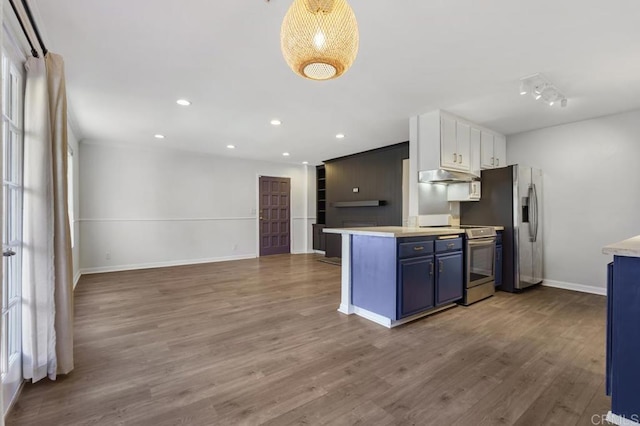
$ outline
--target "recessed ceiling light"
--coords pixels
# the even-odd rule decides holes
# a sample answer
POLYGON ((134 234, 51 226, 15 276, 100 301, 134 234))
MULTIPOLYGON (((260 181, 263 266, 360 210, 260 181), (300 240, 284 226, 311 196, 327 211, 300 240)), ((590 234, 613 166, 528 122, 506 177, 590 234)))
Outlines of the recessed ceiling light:
POLYGON ((183 106, 190 106, 191 104, 192 103, 188 100, 184 99, 180 99, 176 101, 177 104, 183 106))
POLYGON ((285 151, 282 155, 286 157, 290 156, 290 153, 286 152, 285 151))
POLYGON ((282 122, 281 121, 277 119, 272 119, 274 120, 271 120, 270 124, 274 126, 278 126, 282 124, 282 122))
POLYGON ((230 149, 234 149, 236 148, 235 145, 230 145, 232 144, 226 146, 228 147, 226 148, 230 149))
POLYGON ((307 165, 310 163, 307 161, 303 161, 302 163, 303 165, 307 165))
POLYGON ((344 139, 345 137, 345 135, 341 133, 340 133, 336 135, 336 138, 339 139, 344 139))
POLYGON ((158 139, 164 139, 165 137, 164 135, 160 134, 155 134, 154 137, 158 139))

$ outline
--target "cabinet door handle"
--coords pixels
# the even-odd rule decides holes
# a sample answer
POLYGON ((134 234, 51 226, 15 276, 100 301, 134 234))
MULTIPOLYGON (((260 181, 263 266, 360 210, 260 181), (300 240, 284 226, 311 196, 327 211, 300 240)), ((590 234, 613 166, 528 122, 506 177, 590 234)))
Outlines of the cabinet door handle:
POLYGON ((434 272, 434 263, 432 262, 430 262, 430 275, 432 276, 434 272))
POLYGON ((461 153, 458 157, 459 157, 459 163, 462 164, 462 159, 463 157, 461 153))
POLYGON ((439 260, 439 272, 442 273, 443 271, 443 261, 441 260, 439 260))
POLYGON ((494 157, 491 157, 491 165, 494 165, 494 157))
POLYGON ((497 158, 497 164, 495 165, 499 166, 500 165, 499 158, 497 158))
POLYGON ((447 244, 447 246, 450 250, 451 249, 455 247, 455 244, 454 243, 451 243, 447 244))
POLYGON ((453 154, 454 162, 455 163, 457 163, 457 154, 455 153, 453 154))
POLYGON ((417 246, 412 249, 415 251, 420 251, 424 250, 424 247, 422 246, 417 246))

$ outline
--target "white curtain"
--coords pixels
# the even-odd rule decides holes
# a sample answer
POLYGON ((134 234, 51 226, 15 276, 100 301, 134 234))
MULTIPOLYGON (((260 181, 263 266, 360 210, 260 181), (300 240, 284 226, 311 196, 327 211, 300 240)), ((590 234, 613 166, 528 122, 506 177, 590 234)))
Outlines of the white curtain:
POLYGON ((67 205, 67 117, 63 58, 50 52, 43 58, 28 58, 26 65, 27 76, 26 80, 24 129, 24 156, 23 285, 22 327, 23 331, 23 372, 26 379, 37 381, 45 377, 55 380, 57 374, 68 374, 73 368, 73 306, 72 261, 67 205))

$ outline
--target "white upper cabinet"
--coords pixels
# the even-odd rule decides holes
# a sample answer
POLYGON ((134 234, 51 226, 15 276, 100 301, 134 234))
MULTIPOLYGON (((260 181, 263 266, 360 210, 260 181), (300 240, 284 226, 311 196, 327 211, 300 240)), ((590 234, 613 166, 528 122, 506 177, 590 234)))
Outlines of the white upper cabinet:
POLYGON ((494 135, 490 133, 482 131, 481 134, 481 166, 483 169, 492 168, 494 167, 495 160, 494 155, 494 135))
POLYGON ((441 126, 440 130, 441 138, 441 166, 444 168, 448 168, 459 169, 457 149, 456 126, 456 121, 451 118, 443 116, 441 119, 441 126))
POLYGON ((442 115, 441 120, 441 167, 445 169, 449 169, 457 171, 471 172, 471 162, 472 164, 471 151, 470 126, 451 117, 442 115))
POLYGON ((456 129, 457 153, 459 168, 465 171, 471 172, 471 146, 470 131, 471 127, 467 124, 457 121, 456 124, 456 129))
POLYGON ((481 131, 481 165, 482 169, 491 169, 506 166, 506 138, 502 135, 491 133, 487 131, 481 131))
POLYGON ((471 127, 470 133, 472 168, 471 173, 479 177, 481 172, 481 132, 478 128, 471 127))
POLYGON ((481 168, 480 153, 481 133, 479 127, 466 120, 439 110, 437 110, 410 118, 410 155, 417 159, 416 166, 417 171, 421 171, 441 169, 472 174, 479 177, 481 168))
POLYGON ((506 156, 506 137, 499 135, 494 135, 494 152, 496 167, 503 167, 507 165, 506 156))

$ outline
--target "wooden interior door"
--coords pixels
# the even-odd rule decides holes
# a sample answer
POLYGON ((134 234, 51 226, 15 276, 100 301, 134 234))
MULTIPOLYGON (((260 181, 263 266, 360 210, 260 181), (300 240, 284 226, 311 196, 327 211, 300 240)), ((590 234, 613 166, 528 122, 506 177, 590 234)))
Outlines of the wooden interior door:
POLYGON ((260 256, 279 254, 290 253, 290 178, 259 176, 259 226, 260 256))

